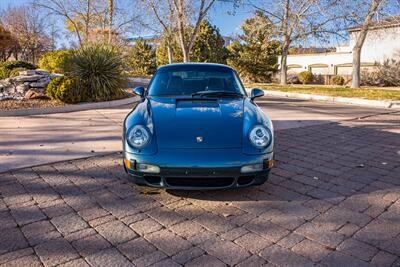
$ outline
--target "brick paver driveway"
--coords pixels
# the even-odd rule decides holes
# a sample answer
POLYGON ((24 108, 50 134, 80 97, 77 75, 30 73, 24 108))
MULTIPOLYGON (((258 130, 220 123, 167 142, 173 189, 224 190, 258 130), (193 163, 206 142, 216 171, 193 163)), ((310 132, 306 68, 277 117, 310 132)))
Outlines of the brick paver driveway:
POLYGON ((264 186, 235 190, 196 192, 166 191, 141 188, 129 183, 122 168, 119 154, 36 167, 0 175, 0 264, 12 266, 131 266, 179 266, 221 266, 226 265, 253 266, 400 266, 400 113, 370 117, 358 120, 286 130, 277 133, 276 166, 268 182, 264 186))

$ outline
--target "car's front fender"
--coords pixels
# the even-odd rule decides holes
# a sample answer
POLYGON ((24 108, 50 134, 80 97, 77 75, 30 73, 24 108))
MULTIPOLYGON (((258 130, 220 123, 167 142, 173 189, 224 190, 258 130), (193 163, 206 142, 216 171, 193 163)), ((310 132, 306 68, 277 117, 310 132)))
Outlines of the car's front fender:
POLYGON ((150 101, 149 102, 147 98, 143 98, 140 102, 127 116, 124 121, 123 134, 123 150, 129 153, 136 154, 140 154, 149 155, 157 153, 157 141, 156 134, 153 123, 150 101), (129 130, 136 125, 141 125, 145 127, 150 133, 150 142, 144 147, 140 149, 135 148, 129 145, 126 139, 129 130))
POLYGON ((268 116, 257 106, 252 102, 250 98, 246 98, 244 102, 243 122, 242 145, 243 145, 242 150, 244 154, 264 154, 273 152, 274 142, 274 132, 272 122, 268 116), (249 133, 252 128, 257 125, 262 125, 266 127, 270 130, 272 139, 270 144, 266 147, 262 149, 257 148, 253 145, 249 139, 249 133))

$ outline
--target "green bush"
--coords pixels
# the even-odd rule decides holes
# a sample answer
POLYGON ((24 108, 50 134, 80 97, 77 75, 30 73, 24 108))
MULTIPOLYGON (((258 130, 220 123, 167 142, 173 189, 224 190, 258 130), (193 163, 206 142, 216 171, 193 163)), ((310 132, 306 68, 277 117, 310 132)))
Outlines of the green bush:
POLYGON ((46 89, 46 94, 50 99, 54 100, 58 100, 62 102, 71 104, 80 102, 88 100, 88 95, 86 92, 86 88, 82 87, 82 85, 77 79, 69 77, 59 77, 52 80, 48 85, 46 89))
POLYGON ((56 95, 57 99, 65 103, 69 103, 71 104, 80 102, 85 100, 85 96, 86 95, 82 94, 79 82, 76 79, 72 78, 64 78, 57 91, 56 95))
POLYGON ((312 72, 308 71, 303 71, 298 74, 298 78, 301 83, 304 84, 308 84, 312 82, 314 77, 313 76, 312 72))
POLYGON ((9 77, 14 77, 19 76, 19 72, 22 71, 27 70, 24 68, 20 68, 21 67, 17 68, 14 68, 14 69, 10 71, 9 77))
POLYGON ((100 101, 113 99, 121 94, 121 87, 126 80, 123 74, 123 61, 121 53, 116 49, 110 46, 100 45, 94 45, 86 46, 74 52, 66 58, 66 61, 63 67, 65 74, 78 80, 81 85, 87 89, 91 99, 100 101))
POLYGON ((17 68, 23 68, 31 70, 37 68, 37 66, 28 62, 22 61, 8 61, 4 62, 0 65, 10 70, 17 68))
POLYGON ((46 94, 50 99, 55 100, 57 99, 57 93, 58 89, 63 81, 64 79, 64 77, 58 77, 56 78, 55 78, 47 85, 46 90, 46 94))
POLYGON ((43 69, 48 71, 52 73, 63 73, 63 67, 65 63, 67 56, 71 54, 71 50, 58 50, 60 51, 55 51, 49 52, 43 55, 40 59, 38 64, 40 69, 43 69))
POLYGON ((12 70, 18 68, 30 69, 34 69, 38 68, 34 65, 28 62, 20 61, 7 61, 0 64, 0 79, 4 79, 9 78, 12 70))
POLYGON ((11 71, 3 66, 0 66, 0 80, 3 79, 9 78, 10 72, 11 71))
POLYGON ((332 80, 332 81, 334 85, 339 85, 341 86, 345 84, 345 79, 341 76, 337 75, 333 77, 332 80))

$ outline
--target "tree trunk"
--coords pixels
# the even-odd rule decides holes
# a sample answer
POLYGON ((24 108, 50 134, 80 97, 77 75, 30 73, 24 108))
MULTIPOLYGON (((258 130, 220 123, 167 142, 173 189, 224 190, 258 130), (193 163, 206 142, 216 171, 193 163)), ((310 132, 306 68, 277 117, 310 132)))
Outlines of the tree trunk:
POLYGON ((168 56, 169 64, 172 64, 173 62, 173 56, 172 41, 170 36, 168 37, 167 38, 167 46, 168 56))
POLYGON ((109 0, 109 25, 108 40, 108 44, 111 44, 112 34, 112 30, 113 14, 113 0, 109 0))
POLYGON ((358 88, 360 87, 361 65, 361 50, 362 46, 358 47, 356 45, 353 49, 353 58, 352 65, 353 69, 352 74, 352 88, 358 88))
POLYGON ((370 24, 371 26, 372 20, 380 4, 383 0, 372 0, 371 5, 370 3, 369 9, 360 32, 359 32, 355 46, 354 46, 352 51, 353 55, 353 61, 352 65, 353 69, 352 74, 352 88, 358 88, 360 87, 361 59, 361 51, 368 32, 368 31, 370 24))
POLYGON ((285 1, 284 10, 284 15, 282 21, 283 42, 282 49, 282 53, 280 65, 281 66, 280 79, 280 84, 283 85, 287 85, 287 59, 289 48, 290 41, 289 28, 289 21, 290 1, 288 0, 285 1))
POLYGON ((189 54, 188 49, 185 48, 187 47, 185 47, 182 52, 183 54, 183 62, 190 62, 190 58, 189 54))
POLYGON ((280 84, 283 85, 287 85, 287 62, 288 50, 285 46, 283 49, 282 47, 282 53, 280 65, 281 66, 280 77, 280 84))

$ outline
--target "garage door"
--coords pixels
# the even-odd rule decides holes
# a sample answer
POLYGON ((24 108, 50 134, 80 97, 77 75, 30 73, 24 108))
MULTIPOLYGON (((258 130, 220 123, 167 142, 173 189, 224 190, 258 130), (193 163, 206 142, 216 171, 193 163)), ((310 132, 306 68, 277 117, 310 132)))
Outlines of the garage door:
POLYGON ((310 67, 310 70, 313 74, 318 75, 327 75, 328 73, 328 67, 310 67))
POLYGON ((350 66, 338 66, 336 69, 337 75, 351 75, 352 73, 352 67, 350 66))
POLYGON ((297 74, 298 73, 302 72, 304 69, 301 65, 293 64, 292 65, 288 65, 288 72, 297 74))

